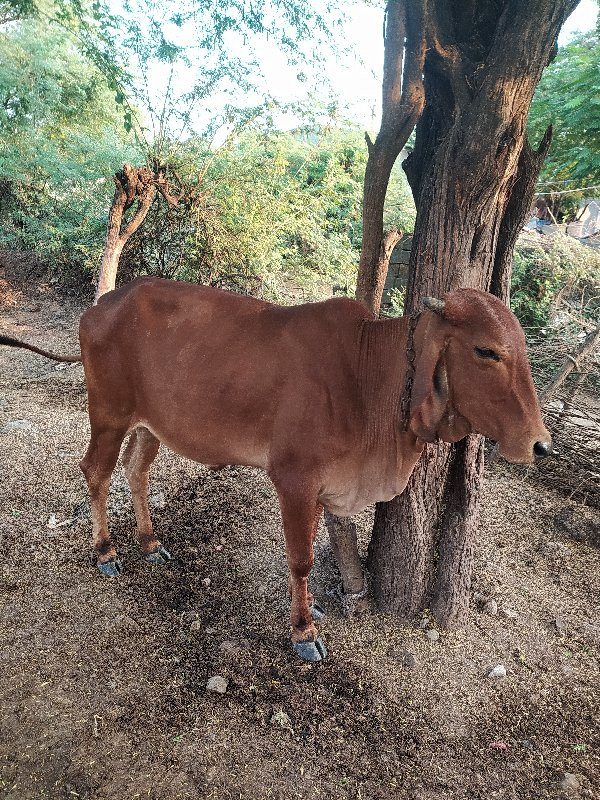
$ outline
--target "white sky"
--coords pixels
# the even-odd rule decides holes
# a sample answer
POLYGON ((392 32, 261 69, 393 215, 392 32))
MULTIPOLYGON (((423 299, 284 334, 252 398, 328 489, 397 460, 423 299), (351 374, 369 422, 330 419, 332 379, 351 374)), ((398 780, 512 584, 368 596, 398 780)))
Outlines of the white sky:
MULTIPOLYGON (((338 105, 342 116, 371 131, 378 127, 381 101, 381 78, 383 58, 383 0, 379 8, 357 3, 349 3, 343 43, 349 52, 335 61, 331 56, 322 70, 322 74, 314 73, 307 67, 294 68, 289 66, 285 57, 273 43, 262 42, 259 46, 264 81, 257 80, 257 93, 242 99, 247 106, 258 105, 262 100, 261 91, 268 90, 283 102, 298 101, 311 94, 316 95, 323 103, 332 102, 338 105), (321 79, 326 72, 327 80, 321 79)), ((559 44, 563 45, 568 42, 575 32, 588 30, 594 27, 598 11, 597 0, 582 0, 564 26, 559 37, 559 44)), ((204 106, 197 109, 197 130, 202 130, 210 116, 232 98, 222 95, 214 98, 211 107, 204 106)), ((156 68, 148 71, 147 77, 153 94, 160 93, 160 86, 165 84, 166 67, 158 64, 156 68)), ((299 123, 294 117, 280 115, 276 122, 280 128, 291 128, 299 123)), ((180 38, 186 36, 183 30, 168 25, 167 32, 177 44, 185 44, 180 38)), ((244 47, 241 40, 236 43, 235 34, 231 34, 232 49, 244 47)), ((177 83, 186 86, 186 75, 182 72, 177 83)))
MULTIPOLYGON (((383 56, 383 8, 359 7, 352 9, 347 28, 349 42, 355 43, 356 60, 353 64, 349 58, 347 65, 340 65, 331 73, 331 81, 343 101, 355 112, 350 116, 364 127, 373 129, 378 126, 381 98, 381 87, 383 56)), ((559 46, 568 43, 575 33, 589 30, 595 26, 598 10, 597 0, 582 0, 565 24, 559 36, 559 46)))

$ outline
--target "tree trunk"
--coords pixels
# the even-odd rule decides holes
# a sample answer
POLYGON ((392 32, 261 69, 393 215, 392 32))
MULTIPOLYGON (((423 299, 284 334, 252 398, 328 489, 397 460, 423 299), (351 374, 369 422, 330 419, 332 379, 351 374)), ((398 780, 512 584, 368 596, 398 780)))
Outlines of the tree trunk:
MULTIPOLYGON (((426 103, 416 128, 415 149, 404 164, 417 207, 405 311, 415 317, 425 294, 440 297, 449 290, 465 286, 494 291, 506 301, 508 297, 512 247, 531 202, 537 174, 549 142, 549 132, 536 154, 525 141, 526 119, 535 86, 554 51, 556 36, 564 19, 576 5, 576 0, 532 0, 528 3, 429 0, 425 21, 428 48, 423 71, 426 103)), ((472 436, 454 446, 440 444, 428 446, 404 493, 392 502, 378 505, 369 556, 374 593, 381 608, 408 617, 429 604, 441 625, 459 625, 467 614, 483 460, 482 437, 472 436)))
POLYGON ((384 31, 384 68, 382 94, 382 120, 379 132, 374 143, 365 135, 369 153, 365 173, 363 199, 363 236, 360 263, 357 282, 356 298, 378 315, 391 252, 400 237, 394 240, 395 231, 383 235, 383 209, 391 171, 399 154, 406 143, 423 108, 424 96, 422 73, 425 55, 425 48, 422 1, 418 0, 407 0, 407 2, 390 2, 386 9, 384 31), (410 44, 403 45, 408 33, 410 44))
MULTIPOLYGON (((422 0, 406 0, 406 2, 390 2, 386 8, 384 27, 384 64, 382 94, 382 120, 379 132, 374 142, 366 135, 368 158, 365 173, 363 196, 363 237, 356 292, 356 299, 362 302, 377 316, 379 312, 391 255, 402 234, 395 229, 383 233, 383 210, 391 171, 399 154, 406 143, 423 108, 424 96, 422 73, 425 56, 424 21, 422 0), (411 45, 404 45, 408 33, 411 45)), ((340 519, 325 510, 325 519, 334 555, 341 572, 343 601, 348 612, 355 609, 364 592, 364 576, 357 549, 356 526, 350 520, 340 519)))
MULTIPOLYGON (((145 219, 158 190, 169 205, 178 205, 180 198, 171 194, 169 184, 166 177, 166 167, 155 162, 153 171, 147 168, 135 168, 125 163, 121 172, 117 172, 113 178, 116 187, 109 215, 105 244, 102 258, 95 303, 103 294, 114 289, 116 284, 116 278, 120 257, 125 244, 138 229, 145 219), (138 205, 135 213, 129 222, 124 223, 125 212, 137 201, 138 205)), ((182 197, 185 189, 175 175, 182 197)))
POLYGON ((135 168, 125 163, 122 171, 115 174, 114 179, 116 188, 109 215, 105 245, 102 258, 95 304, 100 296, 115 288, 120 255, 126 243, 144 221, 156 193, 156 177, 152 171, 146 168, 135 168), (123 227, 124 213, 138 200, 138 207, 132 219, 123 227))

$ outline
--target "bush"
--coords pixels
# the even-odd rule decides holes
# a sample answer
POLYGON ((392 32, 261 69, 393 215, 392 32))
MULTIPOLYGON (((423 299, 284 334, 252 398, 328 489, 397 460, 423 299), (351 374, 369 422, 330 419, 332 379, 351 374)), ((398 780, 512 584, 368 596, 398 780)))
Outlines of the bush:
POLYGON ((511 289, 511 308, 525 328, 539 329, 563 323, 567 317, 566 309, 570 308, 584 319, 595 320, 600 312, 600 252, 581 244, 574 239, 560 234, 555 234, 548 245, 536 244, 522 237, 517 244, 514 256, 511 289))

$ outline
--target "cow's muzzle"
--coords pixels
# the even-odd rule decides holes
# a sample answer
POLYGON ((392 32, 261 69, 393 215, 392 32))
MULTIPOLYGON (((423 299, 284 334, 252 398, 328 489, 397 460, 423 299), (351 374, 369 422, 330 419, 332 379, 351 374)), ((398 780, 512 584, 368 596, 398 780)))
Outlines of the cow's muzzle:
POLYGON ((552 441, 537 441, 534 445, 533 449, 535 456, 540 457, 546 457, 552 454, 553 450, 552 441))

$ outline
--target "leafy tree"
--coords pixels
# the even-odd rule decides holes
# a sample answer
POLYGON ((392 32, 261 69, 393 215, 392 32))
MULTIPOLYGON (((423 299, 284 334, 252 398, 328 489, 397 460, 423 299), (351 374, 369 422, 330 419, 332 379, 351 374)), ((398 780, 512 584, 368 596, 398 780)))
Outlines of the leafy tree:
MULTIPOLYGON (((363 213, 364 236, 357 295, 375 309, 380 299, 383 208, 391 168, 415 127, 414 149, 403 163, 417 207, 405 308, 414 326, 424 295, 442 296, 447 290, 464 286, 486 289, 507 300, 513 247, 531 202, 537 177, 550 141, 549 130, 535 151, 526 139, 526 120, 533 94, 545 66, 552 59, 560 26, 577 4, 577 0, 532 0, 524 4, 509 0, 390 0, 386 6, 382 125, 374 142, 369 142, 363 213)), ((383 608, 407 617, 428 605, 443 625, 460 624, 467 613, 483 462, 482 437, 471 436, 455 445, 428 445, 404 493, 393 502, 378 505, 368 560, 376 597, 383 608)), ((410 373, 402 406, 410 403, 410 373)))
POLYGON ((545 71, 534 96, 529 117, 529 127, 532 138, 538 140, 548 125, 552 125, 554 130, 553 139, 541 173, 541 179, 550 184, 556 181, 561 189, 565 181, 572 181, 574 186, 586 186, 600 183, 600 72, 600 31, 596 30, 583 34, 559 50, 556 58, 545 71))
POLYGON ((61 264, 78 260, 83 255, 89 259, 97 259, 111 190, 104 176, 112 173, 117 165, 138 152, 133 140, 123 129, 121 114, 102 74, 82 55, 68 32, 39 19, 28 19, 0 36, 0 177, 1 181, 0 212, 3 224, 0 239, 1 246, 36 249, 61 264))
MULTIPOLYGON (((361 238, 361 199, 366 157, 360 132, 353 128, 275 132, 255 124, 229 140, 226 145, 215 151, 207 141, 196 136, 179 149, 179 161, 172 165, 183 190, 177 207, 157 200, 148 213, 143 236, 131 241, 124 251, 120 271, 122 280, 142 272, 192 280, 252 293, 287 302, 297 301, 299 295, 310 300, 330 293, 333 285, 346 292, 353 292, 361 238)), ((395 224, 409 222, 413 208, 403 176, 397 174, 392 184, 397 200, 393 211, 395 224)))

